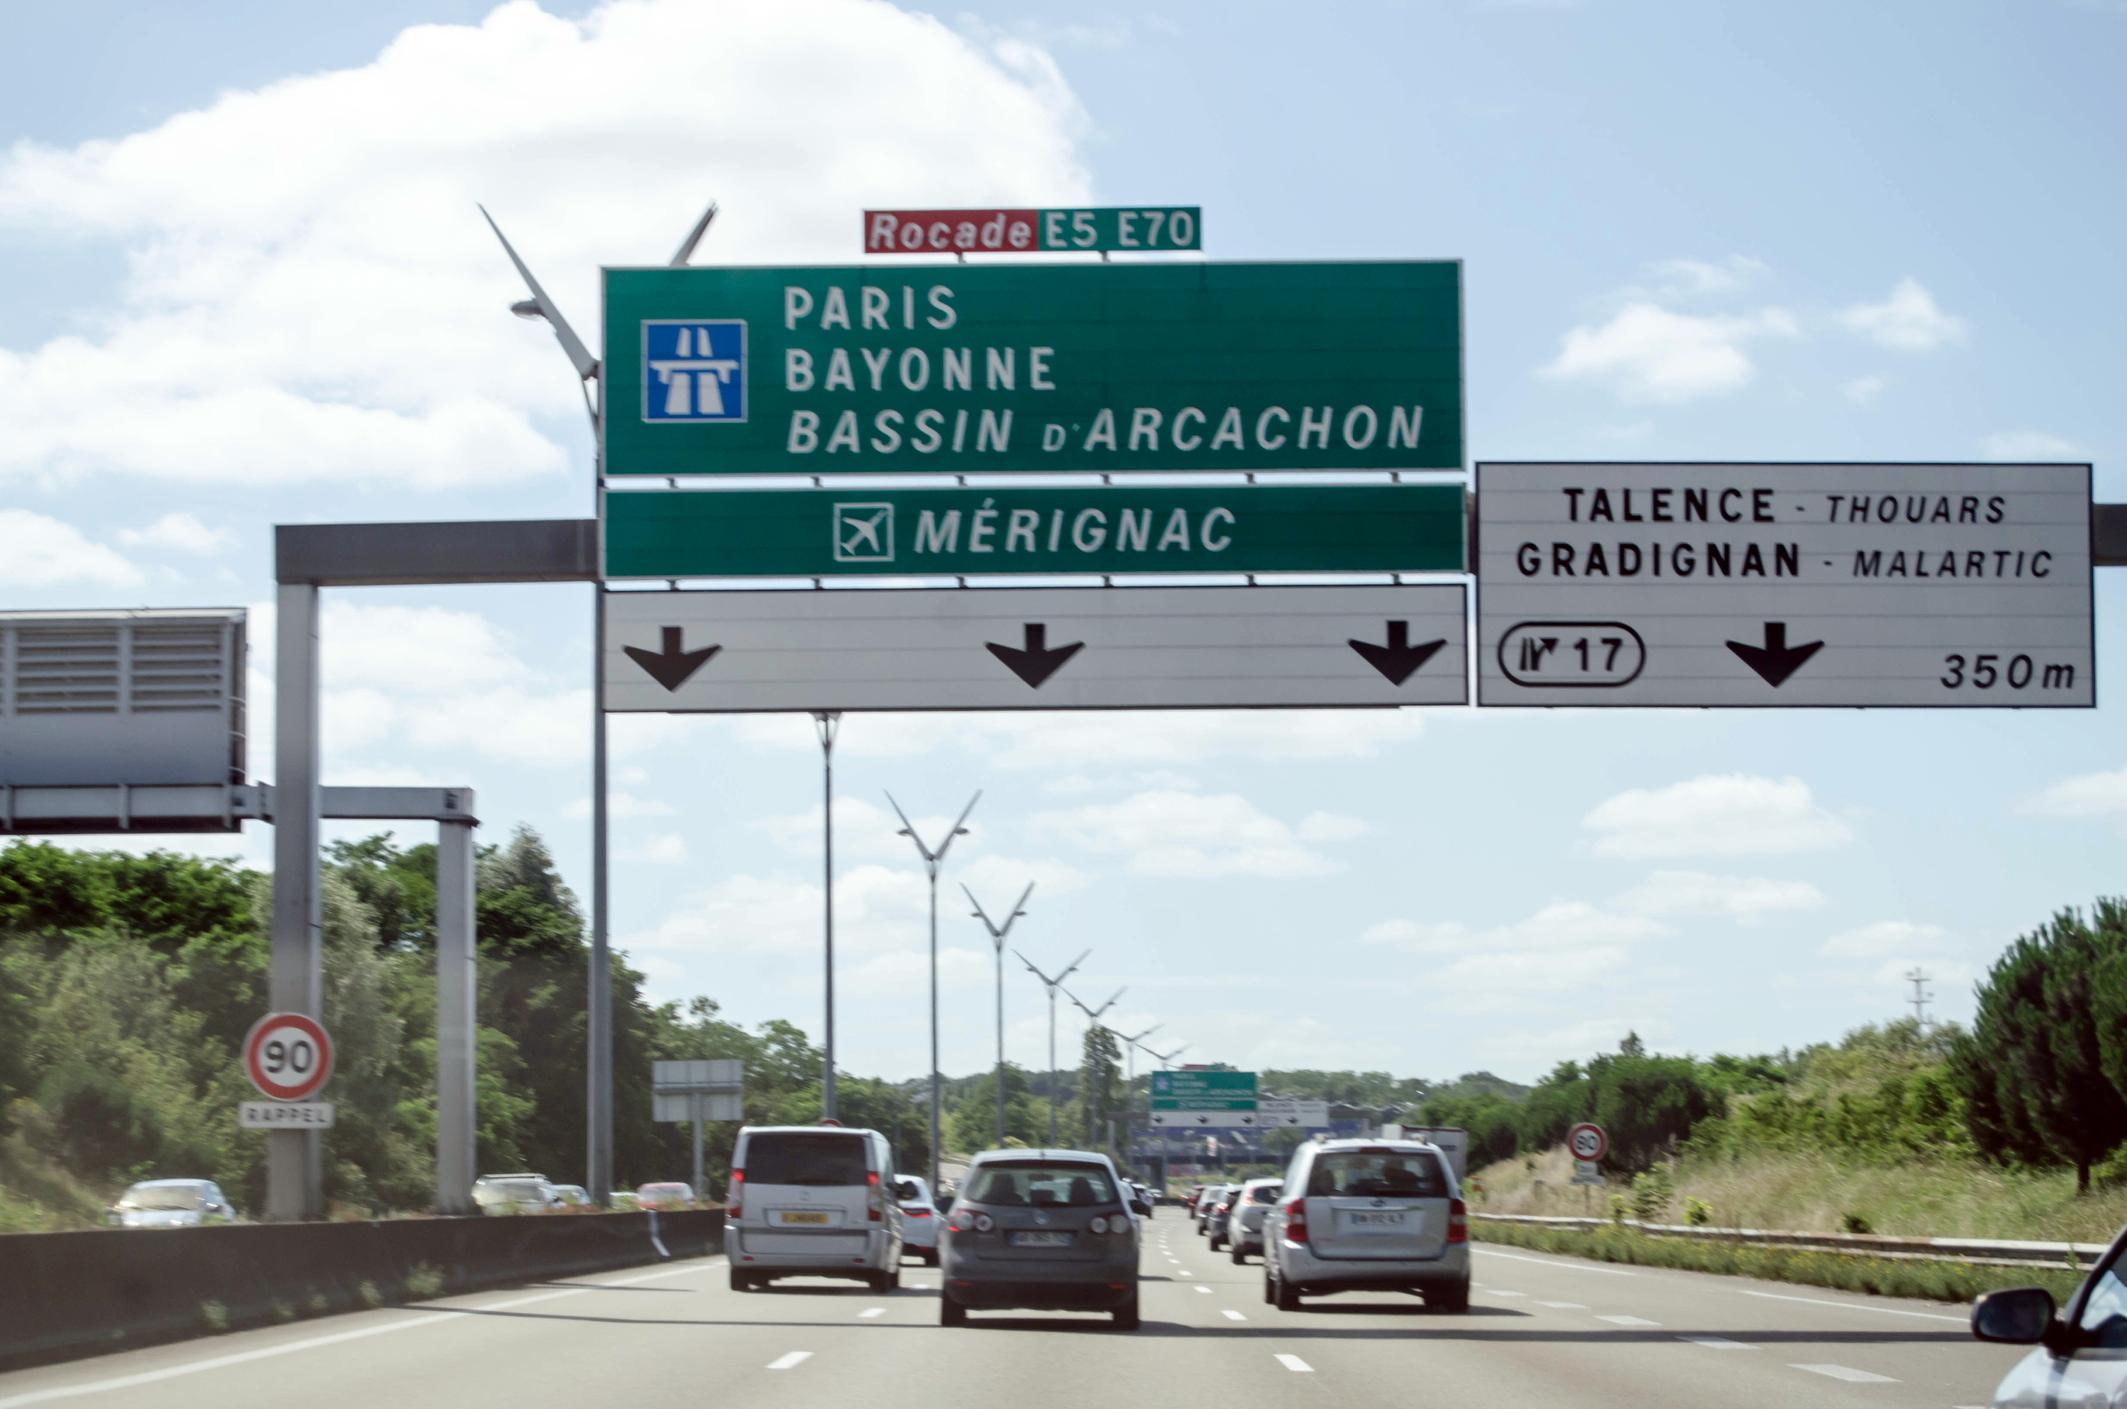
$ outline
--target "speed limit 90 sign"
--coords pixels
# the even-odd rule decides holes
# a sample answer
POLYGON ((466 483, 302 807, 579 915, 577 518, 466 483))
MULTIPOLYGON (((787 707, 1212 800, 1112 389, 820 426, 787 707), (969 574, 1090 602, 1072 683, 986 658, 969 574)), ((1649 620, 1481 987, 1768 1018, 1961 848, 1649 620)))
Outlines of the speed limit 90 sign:
POLYGON ((284 1012, 268 1014, 251 1027, 243 1048, 246 1073, 253 1084, 264 1096, 283 1101, 303 1101, 316 1094, 329 1078, 333 1061, 332 1042, 321 1024, 305 1014, 284 1012))
POLYGON ((1601 1127, 1593 1123, 1583 1122, 1572 1127, 1568 1135, 1568 1144, 1572 1154, 1576 1159, 1593 1162, 1601 1160, 1607 1152, 1607 1136, 1601 1127))

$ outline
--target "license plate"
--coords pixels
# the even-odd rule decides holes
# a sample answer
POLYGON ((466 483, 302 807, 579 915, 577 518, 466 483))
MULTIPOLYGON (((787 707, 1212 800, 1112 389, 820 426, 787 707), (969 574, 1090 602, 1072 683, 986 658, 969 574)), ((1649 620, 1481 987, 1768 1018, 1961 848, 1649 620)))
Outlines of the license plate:
POLYGON ((797 1212, 786 1212, 781 1215, 781 1222, 785 1225, 827 1225, 830 1221, 829 1213, 821 1211, 799 1211, 797 1212))
POLYGON ((1406 1215, 1400 1211, 1387 1211, 1383 1212, 1354 1212, 1347 1215, 1350 1224, 1355 1227, 1380 1228, 1399 1228, 1405 1225, 1406 1215))
POLYGON ((1025 1247, 1069 1247, 1073 1242, 1073 1233, 1060 1231, 1018 1231, 1010 1234, 1009 1241, 1012 1246, 1025 1247))

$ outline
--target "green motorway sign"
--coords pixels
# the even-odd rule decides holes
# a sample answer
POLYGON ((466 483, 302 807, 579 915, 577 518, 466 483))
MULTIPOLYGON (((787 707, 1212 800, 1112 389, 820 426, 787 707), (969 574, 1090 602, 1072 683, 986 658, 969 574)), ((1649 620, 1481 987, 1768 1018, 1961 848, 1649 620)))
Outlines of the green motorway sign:
POLYGON ((1175 1071, 1152 1073, 1149 1109, 1173 1111, 1256 1110, 1257 1073, 1253 1072, 1218 1071, 1175 1071))
POLYGON ((605 575, 632 577, 1264 572, 1461 572, 1464 568, 1464 497, 1461 485, 1300 485, 1157 487, 722 490, 611 492, 605 496, 605 575))
POLYGON ((602 472, 611 476, 1141 470, 1458 469, 1464 465, 1461 265, 1448 262, 1103 264, 605 270, 602 472))

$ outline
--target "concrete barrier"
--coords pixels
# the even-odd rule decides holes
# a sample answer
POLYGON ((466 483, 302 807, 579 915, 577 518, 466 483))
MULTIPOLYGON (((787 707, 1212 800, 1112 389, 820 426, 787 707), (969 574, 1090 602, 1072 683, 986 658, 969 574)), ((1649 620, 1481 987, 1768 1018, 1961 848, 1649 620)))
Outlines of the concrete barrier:
POLYGON ((0 1370, 436 1295, 448 1295, 704 1254, 721 1249, 722 1210, 662 1213, 408 1219, 366 1222, 0 1235, 0 1284, 10 1291, 0 1318, 0 1370))

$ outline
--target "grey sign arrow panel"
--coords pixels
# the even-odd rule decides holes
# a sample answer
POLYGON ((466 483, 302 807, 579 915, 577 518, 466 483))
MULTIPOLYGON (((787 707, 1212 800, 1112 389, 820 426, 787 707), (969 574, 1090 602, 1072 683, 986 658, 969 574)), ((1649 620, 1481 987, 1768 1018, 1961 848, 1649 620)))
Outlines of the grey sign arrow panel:
POLYGON ((2089 465, 1929 464, 1481 463, 1478 467, 1478 696, 1480 705, 1692 707, 2090 707, 2095 700, 2089 465))
POLYGON ((1356 586, 610 592, 604 595, 606 655, 601 664, 603 708, 618 712, 722 712, 1279 707, 1386 707, 1467 703, 1466 588, 1459 583, 1356 586), (714 649, 688 673, 647 668, 643 661, 714 649))

